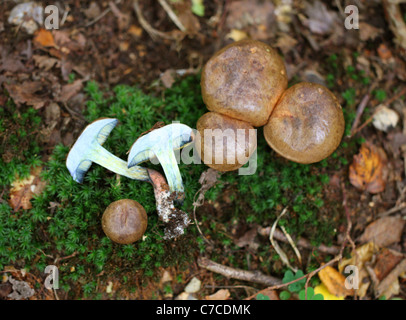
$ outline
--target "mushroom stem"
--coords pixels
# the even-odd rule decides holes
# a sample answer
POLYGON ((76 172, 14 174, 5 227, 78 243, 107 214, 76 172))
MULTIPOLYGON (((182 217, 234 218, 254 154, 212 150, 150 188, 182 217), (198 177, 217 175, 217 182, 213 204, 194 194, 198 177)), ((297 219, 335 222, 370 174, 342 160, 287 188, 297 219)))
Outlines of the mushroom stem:
POLYGON ((167 183, 164 178, 160 173, 156 171, 151 169, 147 169, 150 179, 151 184, 153 185, 156 202, 157 211, 160 219, 167 224, 165 231, 164 239, 172 239, 178 237, 184 233, 184 229, 188 226, 191 221, 185 212, 175 207, 173 203, 176 197, 175 192, 171 192, 167 183))
POLYGON ((127 166, 127 162, 126 162, 113 154, 100 145, 99 144, 91 155, 90 160, 102 166, 111 171, 120 175, 125 176, 131 179, 145 181, 149 181, 149 176, 147 171, 144 167, 136 166, 129 168, 127 166))
POLYGON ((168 182, 169 189, 175 191, 178 199, 183 199, 184 188, 181 175, 175 154, 171 147, 168 149, 160 149, 155 152, 156 156, 160 163, 162 167, 168 182))

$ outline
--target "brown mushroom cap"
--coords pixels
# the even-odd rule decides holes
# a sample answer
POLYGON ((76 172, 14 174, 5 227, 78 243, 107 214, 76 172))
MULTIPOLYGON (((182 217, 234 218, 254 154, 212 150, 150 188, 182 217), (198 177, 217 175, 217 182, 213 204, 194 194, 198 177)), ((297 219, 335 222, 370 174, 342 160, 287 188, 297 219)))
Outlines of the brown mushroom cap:
POLYGON ((230 117, 245 121, 256 127, 265 125, 276 103, 283 92, 287 87, 288 80, 284 63, 282 59, 274 49, 262 42, 253 40, 242 40, 231 44, 218 51, 206 64, 202 72, 201 83, 203 100, 210 111, 221 113, 230 117))
POLYGON ((345 124, 342 109, 338 101, 332 92, 321 85, 307 82, 303 82, 293 86, 285 91, 275 107, 267 124, 264 128, 264 134, 267 142, 274 150, 284 157, 292 161, 305 164, 318 162, 329 156, 340 144, 344 131, 345 124))
POLYGON ((215 112, 208 112, 201 117, 197 123, 197 128, 198 134, 196 134, 196 149, 203 162, 208 166, 219 171, 230 171, 235 170, 244 165, 255 150, 257 146, 256 131, 249 123, 235 119, 229 117, 215 112), (209 154, 210 146, 211 139, 211 155, 209 154), (212 131, 205 129, 211 129, 212 131))
POLYGON ((121 199, 110 204, 106 209, 102 217, 102 228, 106 235, 113 241, 120 244, 130 244, 140 239, 143 235, 147 227, 147 215, 145 209, 136 201, 129 199, 121 199))

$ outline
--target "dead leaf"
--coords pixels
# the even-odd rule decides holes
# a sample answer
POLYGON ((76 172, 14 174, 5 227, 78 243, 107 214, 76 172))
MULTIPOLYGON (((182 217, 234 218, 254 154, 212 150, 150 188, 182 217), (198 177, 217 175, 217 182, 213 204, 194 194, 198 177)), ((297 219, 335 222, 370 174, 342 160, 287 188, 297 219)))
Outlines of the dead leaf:
POLYGON ((56 101, 61 102, 66 102, 74 96, 79 93, 83 86, 83 81, 84 83, 85 79, 79 79, 72 82, 74 83, 63 85, 60 93, 56 99, 56 101))
POLYGON ((45 29, 39 29, 35 34, 34 41, 33 39, 34 43, 35 43, 45 47, 55 47, 55 43, 54 38, 51 32, 45 29))
POLYGON ((31 209, 32 205, 30 201, 34 195, 38 195, 44 190, 46 183, 40 179, 39 175, 42 170, 41 166, 31 170, 31 173, 29 177, 24 179, 18 179, 12 183, 12 187, 10 191, 10 195, 9 204, 15 212, 21 208, 25 210, 31 209))
POLYGON ((376 286, 375 293, 376 297, 379 297, 385 295, 387 300, 388 299, 393 295, 395 295, 399 293, 399 285, 398 278, 402 273, 406 272, 406 259, 404 259, 391 271, 385 279, 381 281, 377 287, 376 286))
POLYGON ((248 36, 246 32, 240 30, 234 29, 233 29, 226 35, 226 39, 232 39, 234 41, 239 41, 247 38, 248 36))
POLYGON ((319 278, 326 287, 329 292, 337 297, 343 297, 354 294, 353 290, 348 290, 345 286, 345 276, 343 275, 334 268, 330 266, 327 266, 318 273, 319 278))
POLYGON ((280 300, 278 292, 274 290, 272 290, 268 288, 267 289, 261 290, 261 294, 263 294, 263 295, 268 297, 270 301, 271 300, 280 300))
POLYGON ((368 225, 359 240, 363 243, 370 242, 374 242, 377 246, 381 247, 385 247, 393 243, 396 243, 400 241, 405 222, 399 215, 395 217, 384 217, 377 220, 368 225))
POLYGON ((170 89, 175 82, 176 81, 174 75, 174 71, 173 69, 169 69, 165 71, 165 72, 161 74, 160 79, 165 87, 170 89))
POLYGON ((359 30, 360 38, 362 41, 373 40, 382 33, 382 30, 379 29, 365 22, 359 22, 359 30))
POLYGON ((309 18, 303 22, 309 28, 312 33, 319 34, 326 34, 331 33, 334 29, 337 22, 339 21, 337 12, 335 11, 328 10, 326 4, 322 3, 322 2, 318 0, 311 4, 308 4, 306 8, 306 13, 309 18))
POLYGON ((35 65, 42 69, 46 70, 44 71, 49 71, 51 68, 55 66, 58 67, 60 66, 60 63, 58 59, 49 57, 48 56, 38 55, 33 55, 33 60, 34 58, 35 65))
POLYGON ((131 25, 129 29, 128 28, 128 33, 137 38, 138 38, 142 35, 143 31, 143 29, 135 25, 131 25))
POLYGON ((83 10, 84 13, 88 19, 94 19, 100 16, 101 12, 100 8, 97 3, 93 1, 88 8, 83 10))
POLYGON ((382 60, 390 60, 388 59, 392 58, 392 54, 388 47, 385 44, 381 43, 378 48, 377 51, 378 54, 382 60))
POLYGON ((385 248, 383 248, 379 253, 376 258, 377 261, 374 267, 374 272, 378 280, 379 281, 380 281, 386 277, 389 273, 404 257, 404 255, 396 251, 385 248))
POLYGON ((259 245, 260 244, 254 241, 257 234, 257 227, 255 227, 250 229, 246 232, 240 237, 236 239, 234 239, 234 243, 239 247, 241 248, 242 247, 248 246, 249 248, 254 250, 258 249, 259 245))
POLYGON ((4 85, 6 89, 16 104, 21 104, 25 103, 32 106, 36 109, 42 108, 47 101, 44 97, 36 93, 43 90, 43 83, 36 81, 27 81, 20 84, 9 84, 5 83, 4 85))
POLYGON ((377 193, 381 192, 385 189, 387 174, 386 166, 387 158, 383 149, 376 147, 368 142, 364 142, 361 147, 359 154, 355 155, 353 162, 350 166, 349 171, 349 179, 352 185, 361 190, 365 190, 371 193, 377 193))
POLYGON ((275 45, 278 49, 279 47, 284 54, 288 53, 298 42, 297 40, 285 33, 281 33, 279 36, 275 45))
POLYGON ((230 293, 228 289, 221 289, 211 295, 205 296, 205 299, 208 300, 226 300, 230 297, 230 293))

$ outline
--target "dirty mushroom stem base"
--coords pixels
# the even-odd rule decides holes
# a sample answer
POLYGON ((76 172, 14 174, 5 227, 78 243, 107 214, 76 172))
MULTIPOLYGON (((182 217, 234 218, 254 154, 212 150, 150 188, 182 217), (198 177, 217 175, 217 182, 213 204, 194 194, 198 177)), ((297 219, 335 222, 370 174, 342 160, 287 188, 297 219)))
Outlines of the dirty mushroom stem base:
POLYGON ((150 179, 151 184, 153 185, 156 202, 156 205, 159 218, 166 224, 164 239, 172 239, 176 238, 184 233, 184 229, 189 225, 191 221, 186 213, 179 209, 174 206, 174 202, 177 197, 177 192, 171 192, 167 183, 164 177, 160 173, 156 171, 151 169, 147 169, 150 179))

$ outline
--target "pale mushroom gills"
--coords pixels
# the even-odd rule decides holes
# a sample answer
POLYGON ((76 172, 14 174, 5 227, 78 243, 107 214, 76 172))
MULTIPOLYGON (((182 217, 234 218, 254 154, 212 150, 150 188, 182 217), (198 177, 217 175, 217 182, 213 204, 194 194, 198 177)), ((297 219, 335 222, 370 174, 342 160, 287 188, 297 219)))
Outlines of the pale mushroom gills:
POLYGON ((113 241, 120 244, 129 244, 141 239, 147 228, 147 215, 145 210, 141 204, 134 200, 128 199, 121 199, 110 204, 105 211, 102 218, 102 228, 106 235, 113 241))
POLYGON ((265 138, 270 147, 282 156, 292 161, 305 164, 318 162, 329 156, 339 146, 344 132, 345 125, 342 109, 337 99, 332 92, 323 86, 318 84, 306 82, 302 82, 291 87, 284 92, 274 109, 270 117, 269 121, 264 127, 264 132, 265 138))

